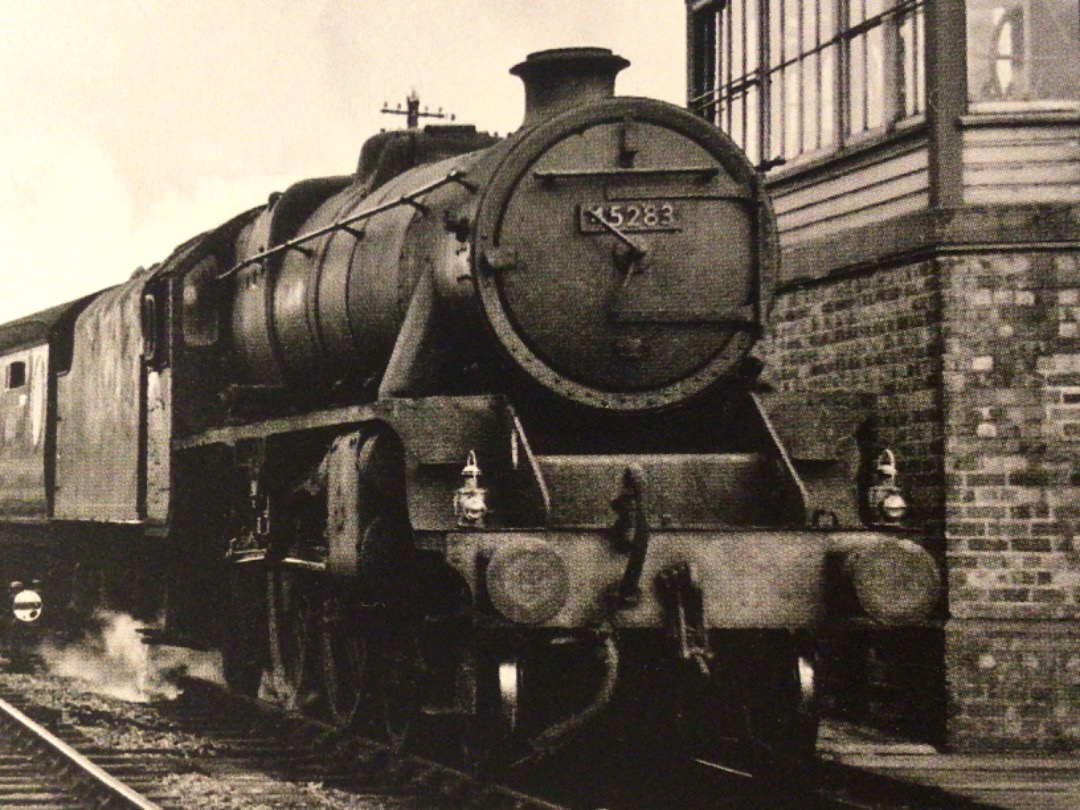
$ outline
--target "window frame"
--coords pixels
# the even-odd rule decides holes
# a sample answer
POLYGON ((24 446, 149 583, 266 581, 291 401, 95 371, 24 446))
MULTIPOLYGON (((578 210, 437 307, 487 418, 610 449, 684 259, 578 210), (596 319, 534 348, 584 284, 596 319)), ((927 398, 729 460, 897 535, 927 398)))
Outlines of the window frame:
POLYGON ((28 368, 28 363, 24 360, 14 360, 8 362, 5 373, 5 391, 11 391, 26 387, 29 381, 28 368))
MULTIPOLYGON (((880 0, 882 10, 851 24, 850 7, 855 0, 703 0, 688 4, 688 107, 731 135, 761 170, 817 160, 925 120, 927 105, 927 59, 926 0, 880 0), (863 127, 851 127, 853 48, 866 47, 873 30, 882 30, 881 122, 872 124, 863 112, 863 127), (757 13, 757 64, 749 70, 744 56, 742 74, 735 77, 724 61, 725 25, 737 7, 757 13), (748 117, 746 100, 756 86, 758 102, 753 143, 731 130, 732 108, 738 106, 744 119, 748 117), (813 64, 814 113, 807 115, 805 65, 813 64), (773 112, 778 109, 788 110, 787 97, 797 94, 798 114, 790 117, 773 112), (797 50, 789 57, 784 46, 787 31, 796 30, 797 50), (785 15, 794 7, 798 17, 795 29, 785 27, 785 15), (809 19, 815 27, 812 42, 808 42, 803 25, 809 19), (823 32, 823 8, 831 15, 832 30, 823 32), (909 59, 907 41, 913 43, 914 56, 909 59), (812 133, 812 148, 806 148, 807 133, 812 133), (814 11, 807 17, 808 4, 814 11)), ((861 0, 866 10, 874 0, 861 0)), ((738 15, 746 31, 745 13, 738 15)))
MULTIPOLYGON (((968 23, 966 50, 967 112, 974 114, 1037 114, 1051 112, 1080 113, 1080 79, 1059 95, 1043 86, 1046 81, 1045 66, 1049 61, 1060 62, 1059 51, 1048 57, 1053 49, 1045 43, 1049 36, 1058 34, 1057 25, 1072 22, 1059 46, 1072 48, 1065 60, 1073 69, 1080 64, 1080 18, 1074 17, 1080 9, 1073 0, 1000 0, 1004 14, 997 22, 988 18, 994 4, 965 0, 968 23), (1019 39, 1020 50, 1006 54, 999 51, 1002 23, 1020 24, 1013 29, 1013 46, 1019 39), (1008 88, 1002 88, 995 73, 1000 62, 1010 62, 1017 74, 1008 88), (985 92, 993 85, 1005 92, 985 92)), ((1074 69, 1069 75, 1079 76, 1074 69)))

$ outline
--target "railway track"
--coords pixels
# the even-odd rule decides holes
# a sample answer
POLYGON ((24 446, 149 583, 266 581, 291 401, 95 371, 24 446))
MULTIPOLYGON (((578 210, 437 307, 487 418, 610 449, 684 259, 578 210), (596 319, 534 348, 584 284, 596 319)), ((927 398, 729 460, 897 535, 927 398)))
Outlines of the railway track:
POLYGON ((315 781, 328 788, 356 795, 379 796, 379 807, 467 807, 482 810, 567 810, 561 806, 508 788, 475 780, 463 773, 419 756, 394 756, 388 748, 372 741, 344 733, 306 717, 284 713, 254 701, 242 700, 203 682, 188 682, 183 699, 161 707, 161 712, 187 731, 202 735, 227 751, 230 762, 247 763, 286 782, 311 784, 315 781))
POLYGON ((40 707, 30 689, 19 689, 6 679, 0 683, 0 740, 0 807, 53 808, 99 807, 104 808, 273 808, 314 807, 329 810, 408 810, 412 808, 472 808, 476 810, 620 810, 797 808, 801 810, 954 810, 981 807, 930 789, 888 782, 872 775, 823 764, 818 790, 800 796, 776 795, 767 781, 721 763, 698 761, 680 764, 657 755, 642 755, 620 767, 610 755, 623 747, 610 739, 606 758, 599 740, 585 739, 578 748, 510 787, 487 784, 420 757, 394 756, 378 743, 339 732, 321 723, 234 696, 201 681, 186 681, 183 697, 141 708, 138 715, 111 716, 96 707, 40 707), (35 753, 45 737, 52 738, 45 753, 35 753), (109 727, 124 726, 115 740, 109 727), (24 715, 38 715, 39 724, 24 715), (21 704, 25 714, 9 704, 21 704))
MULTIPOLYGON (((336 731, 311 719, 281 712, 254 701, 240 699, 203 682, 189 681, 181 698, 140 708, 139 715, 111 716, 100 708, 35 706, 32 692, 5 681, 0 688, 0 697, 42 718, 41 724, 27 721, 38 730, 50 725, 52 737, 71 753, 80 752, 93 771, 113 774, 112 782, 145 804, 121 804, 112 799, 92 806, 170 810, 174 808, 289 808, 314 807, 323 810, 408 810, 412 808, 470 808, 476 810, 563 810, 567 808, 499 785, 485 784, 455 770, 418 757, 394 756, 385 746, 336 731)), ((60 777, 39 772, 26 781, 59 785, 45 799, 70 802, 26 807, 85 807, 71 797, 97 795, 60 777)), ((0 807, 17 806, 1 799, 0 807)), ((12 790, 29 791, 27 785, 12 790)))
POLYGON ((99 766, 5 700, 0 699, 0 806, 28 808, 78 808, 93 807, 102 810, 161 810, 157 805, 105 771, 99 766))
MULTIPOLYGON (((558 760, 512 787, 484 783, 429 760, 413 756, 393 757, 385 747, 365 739, 345 735, 315 721, 234 696, 201 681, 187 681, 182 698, 152 705, 152 721, 142 714, 120 718, 137 737, 109 744, 99 728, 118 721, 95 708, 36 709, 61 737, 164 810, 192 807, 192 796, 200 796, 208 807, 313 807, 349 810, 406 810, 410 808, 471 808, 475 810, 616 810, 718 808, 741 810, 757 806, 743 779, 689 779, 685 773, 669 774, 667 766, 657 761, 648 779, 636 768, 612 776, 592 769, 611 765, 588 755, 567 754, 576 764, 558 760)), ((33 696, 3 683, 0 693, 34 711, 33 696)), ((595 741, 583 741, 582 749, 593 749, 595 741)), ((55 807, 82 807, 72 802, 55 807)))

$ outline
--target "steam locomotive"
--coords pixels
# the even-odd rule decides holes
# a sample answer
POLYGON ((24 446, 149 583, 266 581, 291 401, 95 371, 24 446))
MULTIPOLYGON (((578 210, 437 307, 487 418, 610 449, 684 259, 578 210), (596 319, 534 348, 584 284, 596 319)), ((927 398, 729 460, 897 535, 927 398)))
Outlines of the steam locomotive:
POLYGON ((851 618, 889 625, 917 623, 935 610, 939 571, 906 527, 892 456, 862 442, 868 409, 855 395, 796 399, 767 391, 751 350, 765 327, 780 254, 775 221, 761 178, 730 139, 700 118, 665 102, 614 95, 615 75, 629 63, 606 49, 578 48, 534 53, 511 71, 525 82, 526 114, 520 130, 501 140, 462 125, 384 132, 366 141, 354 174, 299 182, 261 206, 179 246, 168 259, 103 292, 0 327, 2 572, 9 582, 41 581, 40 617, 71 617, 104 604, 157 620, 147 641, 221 650, 229 685, 244 693, 269 692, 290 706, 381 729, 399 746, 437 717, 470 765, 534 762, 622 705, 635 705, 692 750, 706 752, 735 735, 768 764, 810 758, 816 731, 813 657, 806 644, 817 628, 851 618))

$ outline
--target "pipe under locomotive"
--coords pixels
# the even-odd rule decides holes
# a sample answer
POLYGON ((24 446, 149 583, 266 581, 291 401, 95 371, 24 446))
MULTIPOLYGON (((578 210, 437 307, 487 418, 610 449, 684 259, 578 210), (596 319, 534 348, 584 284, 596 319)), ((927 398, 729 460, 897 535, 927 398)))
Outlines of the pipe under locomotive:
POLYGON ((184 244, 164 263, 46 320, 35 345, 18 329, 0 330, 4 357, 45 345, 44 439, 28 452, 42 473, 29 509, 36 534, 64 547, 80 600, 92 590, 164 615, 157 641, 221 648, 231 685, 253 693, 262 681, 295 706, 315 705, 345 724, 372 717, 399 741, 425 716, 452 717, 467 756, 478 762, 497 752, 518 763, 539 757, 609 710, 625 689, 691 681, 697 710, 671 705, 695 746, 709 746, 723 713, 710 709, 732 692, 740 733, 793 760, 813 749, 811 661, 800 644, 817 627, 855 615, 883 624, 919 623, 934 610, 939 579, 934 561, 899 524, 903 505, 886 463, 876 487, 861 486, 867 451, 855 439, 867 412, 853 397, 834 399, 834 407, 765 393, 749 353, 765 326, 779 257, 775 220, 760 177, 726 135, 682 109, 649 99, 614 97, 615 75, 629 63, 601 48, 535 53, 512 71, 526 82, 526 117, 520 130, 502 141, 461 126, 383 133, 366 143, 355 174, 300 182, 261 207, 184 244))

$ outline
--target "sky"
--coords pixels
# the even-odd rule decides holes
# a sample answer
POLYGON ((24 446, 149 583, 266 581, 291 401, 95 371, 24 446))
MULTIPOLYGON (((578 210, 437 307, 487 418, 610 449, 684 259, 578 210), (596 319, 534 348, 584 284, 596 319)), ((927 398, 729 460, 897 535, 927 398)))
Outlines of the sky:
POLYGON ((299 179, 352 172, 363 140, 380 129, 404 126, 404 117, 379 114, 385 101, 394 107, 414 89, 432 110, 440 107, 482 130, 503 134, 518 128, 524 110, 521 83, 507 71, 533 50, 580 45, 607 46, 632 62, 617 81, 618 94, 650 96, 682 104, 685 92, 684 0, 0 0, 0 324, 125 280, 137 268, 165 259, 175 245, 256 205, 299 179))

